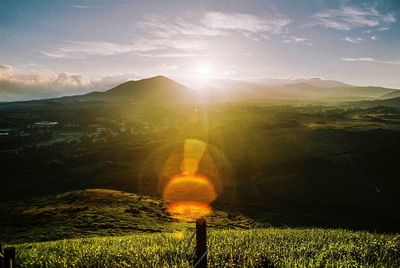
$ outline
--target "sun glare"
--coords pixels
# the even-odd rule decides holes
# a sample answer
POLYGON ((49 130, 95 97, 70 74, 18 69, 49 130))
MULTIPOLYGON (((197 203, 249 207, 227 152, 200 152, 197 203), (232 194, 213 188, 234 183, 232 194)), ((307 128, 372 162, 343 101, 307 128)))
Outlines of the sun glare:
POLYGON ((214 74, 214 67, 212 64, 208 63, 201 63, 197 65, 196 70, 196 74, 198 78, 205 79, 211 78, 214 74))

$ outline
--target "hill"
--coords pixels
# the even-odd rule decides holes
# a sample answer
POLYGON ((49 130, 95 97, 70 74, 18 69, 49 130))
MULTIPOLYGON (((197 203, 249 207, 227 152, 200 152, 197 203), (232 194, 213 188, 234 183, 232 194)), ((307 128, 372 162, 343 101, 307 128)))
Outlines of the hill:
POLYGON ((299 82, 294 82, 286 84, 272 84, 248 81, 222 80, 214 82, 208 89, 202 91, 203 99, 214 102, 247 102, 267 100, 288 100, 315 101, 323 101, 327 102, 332 101, 336 102, 375 99, 394 90, 380 87, 361 87, 348 85, 340 82, 327 80, 310 80, 299 82))
POLYGON ((149 78, 135 81, 129 81, 121 84, 105 92, 92 92, 85 95, 63 98, 64 100, 93 101, 139 104, 163 104, 186 103, 195 102, 197 98, 196 93, 190 89, 164 76, 157 76, 149 78))
POLYGON ((389 93, 385 94, 384 95, 379 97, 379 99, 390 99, 400 97, 400 90, 396 90, 389 93))
MULTIPOLYGON (((0 203, 0 243, 9 242, 45 241, 58 239, 97 236, 121 235, 132 233, 149 233, 180 230, 184 229, 188 224, 177 222, 171 218, 166 209, 167 205, 162 199, 153 197, 112 190, 100 189, 88 189, 55 194, 39 197, 0 203)), ((214 211, 209 220, 209 226, 219 228, 248 228, 255 223, 244 216, 232 215, 221 211, 214 211)))
POLYGON ((396 97, 394 98, 385 99, 373 100, 367 100, 355 102, 351 103, 351 104, 356 106, 358 107, 367 108, 380 106, 393 107, 399 108, 400 106, 400 97, 396 97))

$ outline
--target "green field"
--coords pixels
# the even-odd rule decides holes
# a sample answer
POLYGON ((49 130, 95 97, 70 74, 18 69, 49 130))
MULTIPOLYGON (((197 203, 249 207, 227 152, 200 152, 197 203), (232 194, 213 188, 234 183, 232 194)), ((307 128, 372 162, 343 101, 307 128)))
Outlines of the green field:
MULTIPOLYGON (((267 228, 265 229, 239 230, 210 230, 208 239, 209 253, 208 261, 209 267, 357 267, 400 267, 400 235, 376 234, 365 232, 355 232, 337 229, 289 229, 267 228)), ((47 242, 21 244, 17 245, 17 261, 24 267, 172 267, 191 267, 193 243, 184 257, 182 253, 191 230, 178 232, 155 234, 146 234, 110 237, 98 237, 47 242)))
POLYGON ((167 179, 181 173, 181 162, 187 138, 205 142, 207 147, 198 167, 198 173, 207 176, 217 188, 218 196, 212 203, 213 211, 206 222, 209 228, 209 267, 400 267, 400 260, 400 198, 400 171, 395 164, 400 147, 400 109, 384 107, 362 108, 340 105, 322 105, 302 103, 267 103, 158 106, 122 105, 98 103, 83 106, 79 103, 60 104, 49 101, 37 107, 28 104, 5 107, 2 115, 4 127, 10 127, 9 118, 13 118, 17 133, 30 133, 26 135, 5 137, 0 142, 0 167, 2 171, 0 193, 0 244, 17 246, 17 261, 21 267, 190 267, 193 245, 184 259, 181 254, 194 223, 176 222, 168 210, 166 201, 162 199, 167 179), (56 128, 46 129, 27 128, 38 119, 61 122, 56 128))

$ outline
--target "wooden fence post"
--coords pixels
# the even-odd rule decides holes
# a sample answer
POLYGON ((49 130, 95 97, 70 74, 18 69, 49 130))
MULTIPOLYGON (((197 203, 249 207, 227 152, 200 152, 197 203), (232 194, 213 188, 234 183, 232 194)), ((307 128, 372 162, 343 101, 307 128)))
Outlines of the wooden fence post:
POLYGON ((15 258, 15 247, 9 247, 4 249, 4 268, 14 268, 16 267, 15 258))
POLYGON ((207 251, 206 230, 206 220, 203 216, 203 218, 197 219, 196 222, 196 249, 194 259, 194 264, 196 268, 206 268, 207 266, 207 251))
POLYGON ((3 256, 3 252, 2 245, 0 245, 0 268, 3 268, 3 263, 4 261, 3 256))

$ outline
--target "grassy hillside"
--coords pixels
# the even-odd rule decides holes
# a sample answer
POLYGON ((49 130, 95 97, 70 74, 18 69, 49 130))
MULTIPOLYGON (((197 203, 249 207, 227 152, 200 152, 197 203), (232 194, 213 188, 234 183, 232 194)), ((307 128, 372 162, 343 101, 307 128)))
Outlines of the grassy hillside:
MULTIPOLYGON (((268 229, 238 230, 209 230, 208 235, 209 254, 208 259, 209 267, 376 267, 400 267, 400 235, 382 235, 363 232, 353 232, 344 230, 314 229, 282 229, 270 228, 268 229)), ((40 243, 30 243, 17 245, 17 261, 21 267, 98 267, 135 267, 139 268, 162 267, 191 267, 192 254, 194 244, 193 242, 186 255, 182 255, 188 238, 193 230, 158 234, 148 234, 111 237, 75 239, 40 243)))
MULTIPOLYGON (((172 219, 166 210, 167 205, 163 199, 117 191, 101 189, 89 189, 44 196, 35 198, 23 199, 17 201, 0 203, 0 244, 6 242, 14 242, 41 241, 78 237, 120 235, 132 233, 149 233, 181 230, 187 227, 187 223, 179 222, 172 219)), ((209 219, 209 226, 217 228, 249 228, 255 225, 254 221, 242 216, 215 210, 209 219)))

